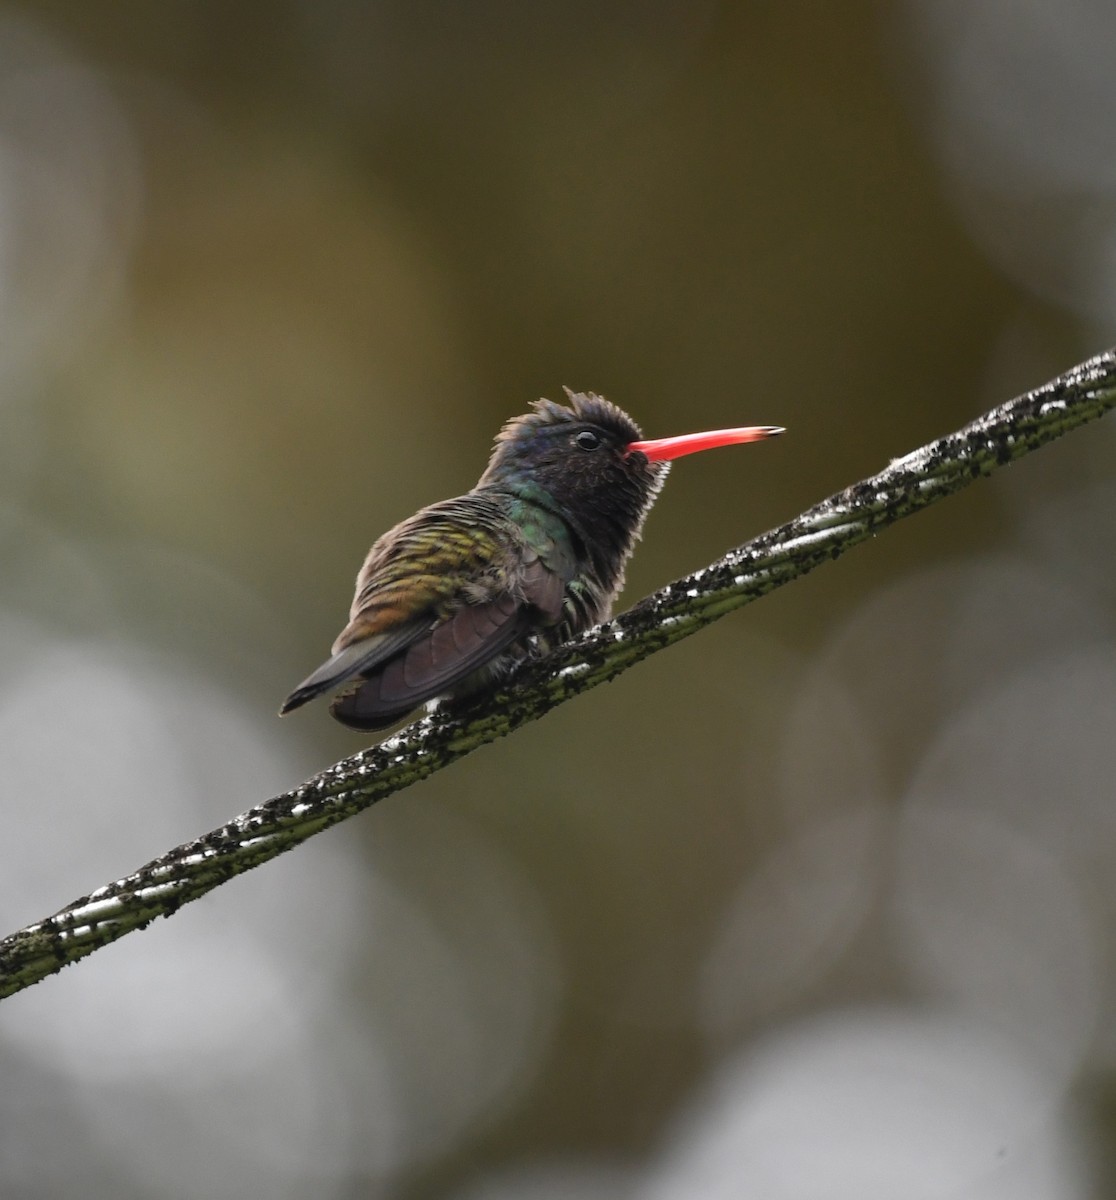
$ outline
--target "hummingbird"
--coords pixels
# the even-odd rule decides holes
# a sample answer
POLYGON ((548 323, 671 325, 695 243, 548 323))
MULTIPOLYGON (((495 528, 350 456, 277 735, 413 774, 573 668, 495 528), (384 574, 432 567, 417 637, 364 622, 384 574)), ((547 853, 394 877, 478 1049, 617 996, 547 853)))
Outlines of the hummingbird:
POLYGON ((566 388, 567 404, 541 399, 526 413, 507 422, 498 435, 486 470, 469 493, 425 507, 381 536, 372 546, 358 574, 349 621, 333 644, 331 657, 295 689, 281 706, 281 716, 324 693, 335 692, 329 711, 342 724, 365 731, 387 728, 429 700, 459 699, 495 685, 528 655, 542 652, 608 618, 624 582, 625 566, 674 459, 710 448, 765 439, 784 432, 776 426, 745 427, 648 440, 627 412, 595 393, 575 393, 566 388))

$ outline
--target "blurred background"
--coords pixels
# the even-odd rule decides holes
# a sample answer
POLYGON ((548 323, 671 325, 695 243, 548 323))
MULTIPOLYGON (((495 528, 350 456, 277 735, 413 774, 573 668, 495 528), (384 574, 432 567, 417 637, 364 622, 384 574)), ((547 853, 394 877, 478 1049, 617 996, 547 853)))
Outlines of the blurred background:
MULTIPOLYGON (((46 1, 0 7, 0 766, 5 796, 0 922, 6 934, 362 746, 317 706, 279 723, 277 704, 322 658, 345 616, 357 566, 375 536, 420 506, 471 487, 501 422, 564 385, 604 392, 657 436, 725 424, 782 423, 784 439, 678 463, 631 568, 625 604, 1116 340, 1116 9, 1102 0, 579 3, 252 0, 46 1)), ((1116 807, 1116 492, 1112 420, 1074 435, 314 842, 3 1004, 0 1025, 0 1196, 629 1200, 1084 1200, 1116 1194, 1116 807)))

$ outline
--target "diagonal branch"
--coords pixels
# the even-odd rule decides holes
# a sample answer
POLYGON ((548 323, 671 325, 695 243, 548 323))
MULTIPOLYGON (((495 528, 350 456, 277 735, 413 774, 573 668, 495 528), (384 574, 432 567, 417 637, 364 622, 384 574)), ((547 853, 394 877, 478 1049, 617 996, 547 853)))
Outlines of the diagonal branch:
POLYGON ((748 542, 707 567, 656 592, 619 617, 563 645, 519 671, 503 690, 474 701, 468 708, 426 716, 384 741, 331 767, 293 791, 275 797, 200 838, 172 850, 128 876, 100 888, 49 917, 0 940, 0 997, 15 993, 161 915, 166 916, 229 879, 260 864, 540 716, 571 697, 610 680, 636 662, 831 559, 903 517, 921 509, 1116 406, 1116 351, 1107 351, 1041 387, 991 411, 960 430, 891 463, 885 470, 823 501, 786 524, 748 542))

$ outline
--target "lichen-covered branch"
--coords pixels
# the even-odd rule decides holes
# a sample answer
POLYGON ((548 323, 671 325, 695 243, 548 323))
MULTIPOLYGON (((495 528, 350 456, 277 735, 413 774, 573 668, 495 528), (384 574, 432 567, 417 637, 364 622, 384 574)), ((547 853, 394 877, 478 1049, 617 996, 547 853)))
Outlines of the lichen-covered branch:
POLYGON ((709 566, 654 593, 621 616, 565 644, 521 670, 502 691, 477 699, 469 708, 424 717, 383 742, 333 766, 295 790, 273 798, 197 840, 174 849, 130 875, 102 887, 47 918, 0 941, 0 997, 11 995, 160 915, 168 915, 227 880, 270 859, 379 800, 421 780, 478 747, 515 730, 577 694, 609 680, 643 658, 833 558, 897 520, 923 508, 1072 429, 1102 415, 1116 404, 1116 352, 1109 351, 895 462, 879 473, 816 505, 793 520, 741 546, 709 566))

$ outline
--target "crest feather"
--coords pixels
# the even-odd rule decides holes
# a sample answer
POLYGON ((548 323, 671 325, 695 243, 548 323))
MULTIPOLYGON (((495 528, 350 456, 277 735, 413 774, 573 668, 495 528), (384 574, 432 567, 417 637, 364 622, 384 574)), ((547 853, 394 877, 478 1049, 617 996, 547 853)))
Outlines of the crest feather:
POLYGON ((642 439, 642 430, 625 411, 594 392, 577 393, 568 388, 564 388, 569 407, 544 398, 532 402, 532 411, 509 420, 497 435, 496 446, 518 439, 522 436, 544 427, 566 424, 591 424, 613 434, 624 443, 642 439))

